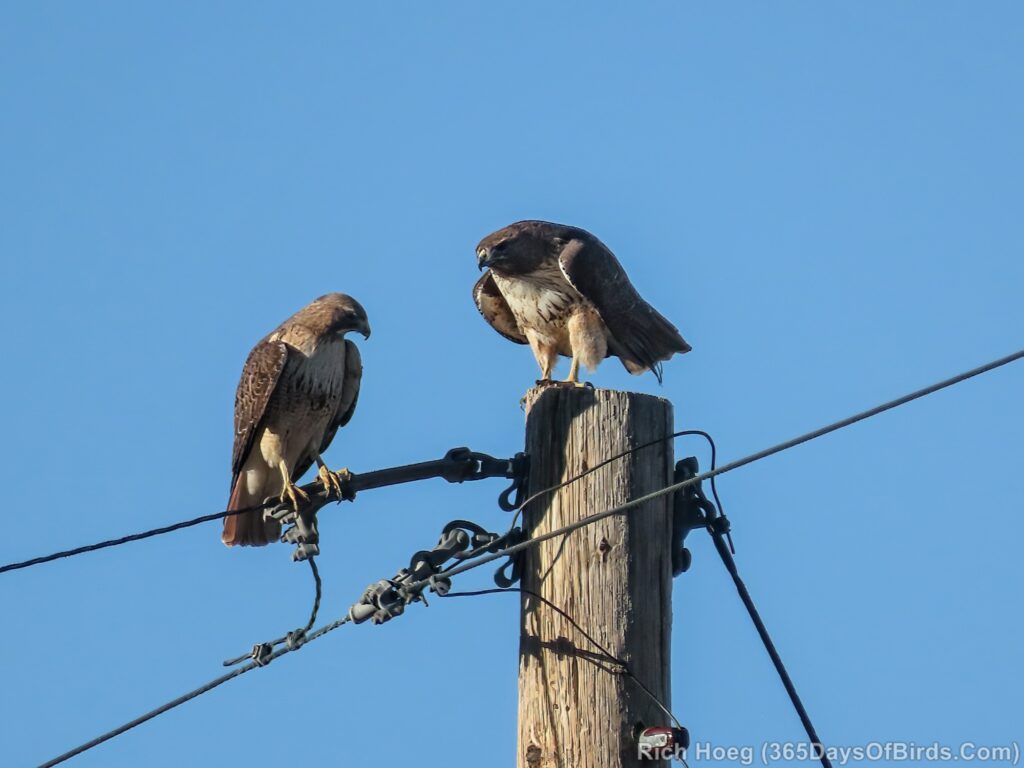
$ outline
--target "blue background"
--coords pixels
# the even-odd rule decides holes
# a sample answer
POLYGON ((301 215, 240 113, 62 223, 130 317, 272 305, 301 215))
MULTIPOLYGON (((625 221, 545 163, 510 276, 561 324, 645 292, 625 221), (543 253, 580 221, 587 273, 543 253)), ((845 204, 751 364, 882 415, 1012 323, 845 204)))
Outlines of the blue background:
MULTIPOLYGON (((477 239, 518 218, 544 218, 590 228, 615 251, 644 295, 679 326, 695 351, 666 365, 666 382, 629 377, 613 359, 592 378, 601 386, 657 393, 675 402, 677 427, 711 430, 725 461, 1021 347, 1024 11, 1019 3, 532 3, 379 4, 161 3, 5 3, 0 11, 0 250, 3 434, 0 455, 4 516, 1 563, 220 510, 227 500, 234 386, 249 346, 297 308, 330 289, 353 293, 367 308, 375 334, 362 347, 366 373, 357 415, 326 454, 329 463, 359 471, 436 457, 456 444, 507 456, 522 447, 521 395, 537 376, 529 350, 506 343, 480 320, 470 298, 477 239)), ((734 526, 740 566, 824 740, 845 746, 883 740, 1001 743, 1020 738, 1022 472, 1021 363, 724 477, 719 486, 734 526)), ((220 674, 220 661, 304 621, 311 594, 309 575, 283 548, 225 550, 216 524, 0 577, 0 764, 34 765, 220 674)), ((406 758, 449 766, 511 765, 515 747, 518 600, 499 596, 416 607, 385 627, 346 627, 75 760, 78 766, 351 765, 406 758)), ((799 724, 708 540, 693 539, 694 569, 675 583, 673 707, 697 740, 732 746, 803 739, 799 724)), ((461 487, 436 482, 372 492, 322 513, 324 619, 341 615, 369 582, 391 574, 456 516, 500 528, 499 480, 461 487)), ((458 588, 489 586, 487 571, 460 578, 458 588)), ((697 440, 677 445, 678 456, 707 453, 697 440)))

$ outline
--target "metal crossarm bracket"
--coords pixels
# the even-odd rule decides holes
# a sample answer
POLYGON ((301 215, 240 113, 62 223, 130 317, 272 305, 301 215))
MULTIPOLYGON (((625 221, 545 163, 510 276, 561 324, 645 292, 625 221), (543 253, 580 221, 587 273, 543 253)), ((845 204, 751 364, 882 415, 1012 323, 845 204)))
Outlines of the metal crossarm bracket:
POLYGON ((501 496, 516 492, 525 480, 528 467, 525 454, 520 453, 510 459, 498 459, 487 454, 473 451, 465 447, 450 449, 442 459, 352 475, 347 479, 342 480, 342 488, 353 492, 439 477, 451 483, 459 483, 495 477, 502 477, 518 481, 501 496))
POLYGON ((460 483, 490 478, 506 478, 514 481, 499 497, 498 504, 505 511, 517 510, 523 498, 529 468, 528 457, 524 452, 507 459, 501 459, 463 447, 450 449, 441 459, 362 473, 340 478, 342 493, 340 498, 325 489, 319 481, 301 487, 310 499, 297 510, 289 503, 282 503, 268 509, 264 514, 280 522, 286 528, 281 540, 297 546, 291 557, 297 562, 320 554, 316 515, 329 501, 354 500, 356 492, 439 477, 451 483, 460 483))
MULTIPOLYGON (((689 569, 693 558, 690 552, 684 545, 686 537, 691 530, 707 527, 718 513, 713 504, 705 495, 699 482, 681 489, 675 493, 674 502, 672 536, 673 575, 677 576, 689 569)), ((689 457, 678 462, 675 467, 674 483, 680 483, 691 479, 699 474, 698 460, 694 457, 689 457)))

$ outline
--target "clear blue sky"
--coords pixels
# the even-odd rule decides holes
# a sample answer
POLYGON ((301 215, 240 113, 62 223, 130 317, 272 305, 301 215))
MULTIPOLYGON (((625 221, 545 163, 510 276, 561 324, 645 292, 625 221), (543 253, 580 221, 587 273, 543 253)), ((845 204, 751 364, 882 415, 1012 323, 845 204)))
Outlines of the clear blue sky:
MULTIPOLYGON (((679 326, 695 351, 667 365, 664 387, 605 363, 595 382, 663 395, 675 402, 677 427, 711 430, 728 460, 1022 346, 1023 8, 1017 3, 531 3, 377 4, 6 3, 0 14, 0 273, 4 338, 0 464, 6 525, 0 563, 223 509, 228 494, 233 388, 250 345, 319 293, 340 289, 361 299, 373 324, 359 411, 326 456, 357 471, 431 458, 458 444, 506 456, 522 447, 520 396, 537 375, 529 350, 506 343, 480 320, 470 298, 477 239, 518 218, 544 218, 590 228, 617 252, 641 292, 679 326)), ((734 525, 740 566, 826 742, 1021 740, 1022 594, 1022 363, 725 477, 719 486, 734 525)), ((0 577, 0 764, 21 767, 50 757, 220 674, 220 660, 302 623, 310 605, 309 573, 282 547, 227 551, 214 525, 0 577)), ((386 627, 347 627, 79 758, 74 766, 123 767, 378 763, 386 745, 444 766, 511 765, 515 739, 518 600, 501 596, 415 607, 386 627)), ((799 724, 708 540, 694 538, 694 569, 674 584, 673 706, 696 739, 732 746, 803 738, 799 724)), ((370 581, 389 575, 457 516, 498 528, 508 519, 494 504, 500 481, 458 488, 438 481, 371 493, 322 513, 324 617, 340 616, 370 581)), ((462 589, 489 585, 482 571, 458 581, 462 589)), ((676 455, 706 454, 701 444, 679 443, 676 455)))

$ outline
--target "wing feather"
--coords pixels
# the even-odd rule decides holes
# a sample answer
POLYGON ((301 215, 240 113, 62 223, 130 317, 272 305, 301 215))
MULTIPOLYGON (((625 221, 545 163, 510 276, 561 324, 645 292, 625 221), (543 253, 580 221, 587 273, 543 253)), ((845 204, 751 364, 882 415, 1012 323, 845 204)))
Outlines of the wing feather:
POLYGON ((271 341, 264 339, 253 348, 246 360, 236 393, 234 416, 235 435, 232 458, 232 491, 265 417, 267 406, 288 360, 288 346, 282 341, 271 341))
POLYGON ((594 305, 610 333, 610 351, 619 357, 630 372, 635 373, 651 370, 661 382, 661 361, 669 359, 674 353, 685 353, 691 349, 673 325, 639 295, 613 253, 596 238, 590 236, 572 238, 559 254, 559 265, 565 278, 580 294, 594 305))
POLYGON ((486 271, 474 286, 473 293, 474 300, 480 313, 489 324, 499 333, 507 339, 519 344, 528 344, 527 339, 519 327, 510 307, 498 288, 490 271, 486 271))

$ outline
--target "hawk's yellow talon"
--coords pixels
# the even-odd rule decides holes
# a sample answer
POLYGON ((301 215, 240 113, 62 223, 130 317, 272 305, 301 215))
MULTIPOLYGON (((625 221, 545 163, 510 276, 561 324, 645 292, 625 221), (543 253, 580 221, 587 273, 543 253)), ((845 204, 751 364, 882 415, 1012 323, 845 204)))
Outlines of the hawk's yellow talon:
POLYGON ((318 472, 318 477, 319 481, 329 496, 341 500, 346 498, 343 488, 343 483, 351 480, 352 474, 347 468, 343 468, 337 471, 331 471, 318 456, 317 461, 319 467, 318 472))
POLYGON ((300 498, 304 504, 309 502, 309 497, 307 493, 293 483, 289 482, 285 486, 279 498, 282 503, 286 502, 290 502, 294 510, 298 513, 300 506, 300 498))
POLYGON ((298 513, 300 506, 299 499, 301 498, 304 503, 309 503, 309 495, 291 481, 288 468, 284 461, 280 462, 279 467, 283 483, 283 489, 279 497, 281 503, 290 502, 294 510, 298 513))
POLYGON ((351 479, 351 473, 346 469, 339 470, 338 472, 333 472, 326 467, 326 465, 320 465, 318 472, 318 478, 328 495, 339 499, 343 498, 343 493, 342 482, 351 479))

